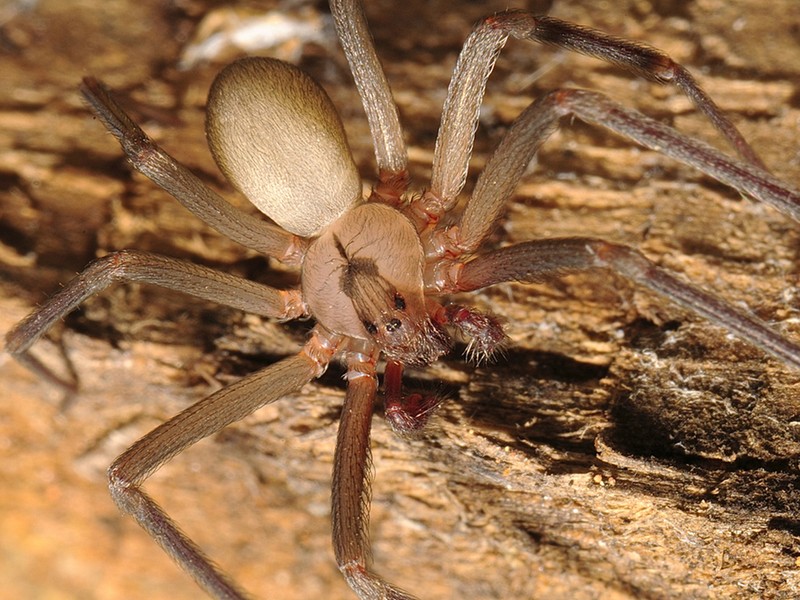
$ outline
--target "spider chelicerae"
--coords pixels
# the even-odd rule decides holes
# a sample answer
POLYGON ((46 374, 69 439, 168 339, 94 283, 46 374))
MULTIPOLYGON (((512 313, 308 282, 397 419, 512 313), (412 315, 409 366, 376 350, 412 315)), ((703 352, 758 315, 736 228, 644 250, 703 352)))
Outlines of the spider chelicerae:
POLYGON ((49 373, 27 350, 49 325, 87 297, 118 279, 159 284, 271 318, 286 319, 310 315, 319 322, 301 353, 258 372, 195 405, 138 442, 112 465, 110 475, 113 497, 215 597, 241 597, 239 593, 174 526, 139 486, 153 471, 185 447, 318 377, 335 356, 345 361, 349 384, 335 458, 333 516, 336 557, 348 582, 361 598, 409 597, 367 568, 368 431, 377 384, 377 360, 385 359, 383 402, 391 424, 402 432, 421 428, 439 399, 419 394, 404 395, 400 383, 404 366, 427 366, 450 349, 453 333, 468 339, 468 352, 477 358, 489 356, 506 342, 501 325, 493 316, 446 302, 445 296, 511 280, 536 282, 587 269, 608 268, 708 318, 793 366, 800 364, 798 348, 753 317, 677 279, 630 248, 590 238, 539 240, 490 251, 481 250, 536 150, 566 114, 597 123, 690 164, 745 193, 797 218, 798 193, 768 174, 748 145, 685 71, 655 50, 552 19, 511 11, 482 20, 465 45, 445 105, 430 185, 422 194, 408 194, 407 159, 396 112, 356 3, 344 2, 331 5, 341 39, 363 98, 376 146, 379 180, 366 203, 340 124, 328 98, 314 82, 291 65, 268 59, 245 59, 232 64, 216 79, 209 102, 208 138, 219 165, 235 186, 280 227, 233 209, 148 140, 97 80, 87 79, 81 91, 118 139, 136 167, 170 192, 199 217, 230 238, 291 265, 302 265, 302 291, 280 291, 179 261, 142 252, 124 251, 101 258, 57 295, 8 334, 6 347, 39 373, 49 373), (590 91, 558 90, 539 99, 519 117, 484 170, 462 215, 453 224, 441 225, 462 191, 485 81, 507 35, 533 39, 598 55, 648 77, 677 83, 737 149, 742 159, 732 159, 590 91))

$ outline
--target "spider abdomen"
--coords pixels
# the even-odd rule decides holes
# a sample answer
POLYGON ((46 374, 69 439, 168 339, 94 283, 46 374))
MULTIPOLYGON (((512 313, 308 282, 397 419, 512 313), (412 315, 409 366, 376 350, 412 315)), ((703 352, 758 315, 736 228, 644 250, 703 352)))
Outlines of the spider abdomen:
POLYGON ((293 65, 274 59, 258 57, 241 59, 229 65, 217 76, 209 94, 206 129, 210 148, 222 172, 258 209, 287 231, 305 237, 316 234, 361 199, 361 184, 339 115, 327 94, 313 79, 293 65))

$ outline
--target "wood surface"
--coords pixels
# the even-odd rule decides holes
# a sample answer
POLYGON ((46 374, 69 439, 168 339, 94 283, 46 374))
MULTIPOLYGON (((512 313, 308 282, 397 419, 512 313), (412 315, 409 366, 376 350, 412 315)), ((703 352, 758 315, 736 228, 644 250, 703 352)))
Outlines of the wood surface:
MULTIPOLYGON (((425 433, 405 440, 392 434, 376 410, 373 447, 375 479, 371 529, 377 571, 425 600, 541 598, 602 599, 791 598, 800 596, 800 375, 714 327, 607 273, 589 273, 544 286, 503 285, 460 299, 504 318, 512 344, 493 364, 469 365, 458 352, 409 377, 409 384, 448 396, 425 433)), ((150 135, 209 184, 243 207, 212 163, 203 132, 205 94, 221 61, 179 72, 177 59, 204 16, 222 4, 207 0, 42 0, 36 7, 3 23, 0 33, 0 334, 97 256, 122 247, 158 251, 283 287, 297 283, 296 274, 231 243, 205 226, 126 164, 118 146, 80 101, 75 86, 88 73, 107 81, 150 135)), ((296 350, 310 324, 276 324, 158 289, 120 284, 84 304, 35 349, 57 366, 66 354, 80 374, 81 392, 69 397, 0 354, 0 580, 7 598, 173 600, 201 597, 197 588, 111 500, 104 471, 116 455, 155 425, 219 387, 296 350)), ((548 2, 382 0, 368 3, 368 16, 405 125, 416 187, 425 187, 442 101, 459 46, 480 16, 511 6, 544 12, 658 46, 686 65, 735 121, 775 174, 800 186, 800 2, 740 0, 625 0, 611 4, 576 0, 548 2)), ((701 174, 601 131, 576 125, 554 135, 526 179, 491 245, 548 236, 591 235, 633 245, 661 264, 767 319, 788 336, 800 340, 796 268, 799 226, 770 208, 755 204, 701 174)), ((329 484, 335 434, 344 388, 340 367, 332 367, 322 379, 200 444, 161 470, 146 486, 208 553, 258 598, 352 598, 335 567, 329 533, 329 484)), ((512 119, 541 91, 567 85, 595 89, 722 147, 723 143, 678 91, 632 78, 596 61, 532 44, 509 42, 490 81, 469 186, 512 119)), ((341 111, 357 163, 368 183, 375 172, 367 127, 343 57, 332 40, 278 48, 322 82, 341 111)), ((263 1, 244 8, 282 10, 311 21, 326 7, 263 1)))

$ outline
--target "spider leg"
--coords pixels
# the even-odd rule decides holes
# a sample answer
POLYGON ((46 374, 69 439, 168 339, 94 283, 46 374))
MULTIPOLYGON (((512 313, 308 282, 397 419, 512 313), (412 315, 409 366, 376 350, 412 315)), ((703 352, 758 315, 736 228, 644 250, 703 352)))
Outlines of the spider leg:
POLYGON ((108 472, 111 494, 120 509, 132 516, 169 555, 211 596, 219 600, 242 600, 246 597, 203 553, 198 547, 142 488, 143 484, 157 469, 194 443, 247 416, 259 408, 296 390, 323 373, 334 348, 328 344, 331 340, 321 339, 315 335, 300 353, 258 371, 192 405, 142 438, 114 461, 108 472))
POLYGON ((408 185, 407 153, 397 108, 384 72, 377 56, 361 2, 357 0, 331 0, 330 7, 340 42, 346 56, 365 110, 373 140, 380 181, 374 192, 384 201, 393 204, 399 204, 401 194, 405 192, 408 185))
POLYGON ((725 114, 699 85, 685 67, 677 63, 665 53, 649 45, 609 35, 602 32, 547 16, 532 17, 518 11, 509 11, 496 16, 497 26, 508 28, 509 34, 518 39, 526 39, 556 46, 597 58, 617 65, 648 80, 660 83, 672 83, 680 89, 711 122, 729 142, 743 160, 764 169, 763 163, 738 130, 725 114))
POLYGON ((304 240, 235 207, 202 183, 200 179, 154 143, 134 121, 128 116, 103 85, 94 78, 86 77, 80 87, 80 91, 95 113, 117 139, 134 167, 176 198, 184 207, 226 237, 249 248, 276 258, 287 264, 299 264, 302 258, 303 250, 307 244, 304 240))
POLYGON ((441 256, 446 253, 453 255, 475 251, 491 231, 528 165, 542 144, 557 129, 562 116, 573 115, 589 123, 599 125, 640 144, 691 166, 753 198, 769 204, 795 220, 800 221, 800 192, 758 167, 728 156, 704 142, 689 137, 637 111, 627 108, 599 93, 583 90, 563 89, 551 92, 534 102, 519 115, 487 164, 477 183, 471 198, 458 225, 448 230, 433 232, 432 244, 441 256))
POLYGON ((370 548, 368 534, 371 465, 370 448, 370 431, 377 386, 374 358, 353 352, 348 360, 348 386, 339 427, 334 462, 332 502, 333 542, 337 563, 348 584, 361 600, 414 600, 414 597, 391 585, 369 568, 370 548))
POLYGON ((487 80, 498 56, 509 36, 555 45, 592 56, 616 64, 650 80, 663 83, 672 82, 684 92, 733 146, 744 160, 763 169, 762 163, 733 124, 697 84, 687 70, 660 51, 646 45, 625 40, 591 29, 544 16, 536 16, 524 11, 510 10, 488 17, 479 23, 467 39, 459 56, 444 105, 434 155, 430 189, 417 204, 415 211, 429 215, 429 220, 434 221, 453 207, 465 182, 476 129, 487 80))
POLYGON ((474 290, 505 281, 538 282, 571 273, 597 268, 606 268, 698 314, 795 368, 800 368, 800 346, 784 338, 763 321, 692 285, 684 282, 658 266, 636 250, 627 246, 592 238, 575 237, 538 240, 517 244, 482 255, 451 270, 451 278, 444 287, 445 292, 456 292, 474 290))
POLYGON ((198 265, 142 251, 126 250, 107 255, 92 262, 83 272, 73 279, 58 293, 13 328, 6 336, 6 350, 29 368, 64 387, 74 390, 75 382, 64 381, 34 357, 28 354, 28 350, 57 319, 61 318, 90 296, 101 291, 116 281, 128 281, 149 283, 188 294, 259 315, 281 319, 291 319, 305 314, 305 308, 299 290, 279 290, 198 265))

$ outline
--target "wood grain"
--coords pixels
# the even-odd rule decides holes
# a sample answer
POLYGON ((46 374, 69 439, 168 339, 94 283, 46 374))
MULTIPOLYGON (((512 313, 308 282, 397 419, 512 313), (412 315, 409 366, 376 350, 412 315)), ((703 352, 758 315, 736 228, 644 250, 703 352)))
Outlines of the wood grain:
MULTIPOLYGON (((607 274, 589 274, 546 286, 504 285, 472 296, 469 301, 506 319, 513 343, 493 365, 467 365, 457 353, 410 378, 410 383, 450 398, 421 437, 400 440, 376 417, 373 446, 375 473, 371 529, 377 570, 422 598, 791 598, 800 594, 799 376, 723 332, 607 274)), ((280 286, 293 285, 297 276, 220 238, 148 181, 130 172, 117 145, 77 98, 76 84, 87 73, 108 81, 152 136, 211 185, 241 205, 212 163, 202 132, 205 95, 219 63, 180 73, 175 67, 180 50, 214 1, 42 1, 36 9, 4 24, 0 110, 0 333, 5 331, 94 257, 125 246, 181 257, 280 286)), ((81 375, 81 392, 68 399, 2 354, 0 416, 0 575, 9 598, 198 598, 198 590, 133 522, 119 514, 107 493, 103 470, 127 445, 170 415, 235 378, 292 352, 303 339, 309 324, 274 324, 151 288, 118 286, 90 301, 36 350, 58 365, 66 353, 81 375)), ((492 244, 559 235, 594 235, 637 246, 656 261, 752 310, 792 337, 799 337, 797 287, 798 225, 681 166, 599 131, 575 125, 548 142, 492 244)), ((345 384, 334 367, 320 381, 193 448, 156 475, 147 488, 219 563, 259 598, 351 598, 334 565, 329 534, 329 484, 335 432, 345 384)), ((749 0, 629 0, 603 11, 599 3, 559 0, 552 3, 512 3, 651 43, 690 67, 778 175, 800 186, 800 6, 793 0, 764 4, 749 0)), ((434 2, 382 0, 368 3, 368 16, 405 123, 415 183, 425 186, 443 95, 458 49, 474 21, 508 2, 434 2)), ((491 79, 469 185, 514 116, 540 91, 566 85, 597 89, 699 137, 722 144, 677 91, 642 82, 589 59, 521 43, 509 43, 491 79)), ((339 50, 317 43, 303 47, 301 65, 325 85, 342 114, 357 164, 368 181, 373 172, 368 130, 339 50)))

